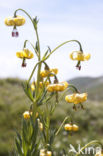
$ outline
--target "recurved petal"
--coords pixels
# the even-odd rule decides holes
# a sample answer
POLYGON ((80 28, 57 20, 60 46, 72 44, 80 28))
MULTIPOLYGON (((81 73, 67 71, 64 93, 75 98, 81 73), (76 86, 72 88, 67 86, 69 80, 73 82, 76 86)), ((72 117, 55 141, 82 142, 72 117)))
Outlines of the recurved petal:
POLYGON ((16 52, 16 56, 19 58, 24 58, 23 53, 23 51, 19 51, 21 52, 16 52))
POLYGON ((13 19, 16 26, 23 26, 21 25, 25 24, 25 18, 21 16, 18 16, 14 18, 13 19))
POLYGON ((50 69, 50 72, 52 72, 56 74, 58 73, 58 69, 56 68, 52 69, 50 69))
POLYGON ((71 95, 67 95, 65 98, 65 100, 69 103, 73 103, 74 101, 74 95, 72 93, 71 95))
POLYGON ((88 61, 91 57, 91 55, 89 54, 85 54, 84 56, 84 60, 88 61))
POLYGON ((6 17, 4 21, 7 26, 14 26, 15 24, 12 17, 8 17, 7 19, 6 17))

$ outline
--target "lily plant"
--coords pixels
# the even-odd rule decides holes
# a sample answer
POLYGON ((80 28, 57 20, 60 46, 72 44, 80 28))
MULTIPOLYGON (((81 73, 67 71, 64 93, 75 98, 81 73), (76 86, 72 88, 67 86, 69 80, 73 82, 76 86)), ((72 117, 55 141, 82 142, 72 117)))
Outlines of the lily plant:
MULTIPOLYGON (((73 85, 65 81, 60 83, 57 76, 58 72, 58 68, 50 68, 47 61, 51 56, 57 50, 66 44, 68 44, 71 42, 78 44, 79 49, 74 51, 70 53, 70 59, 77 61, 76 68, 80 70, 82 61, 86 61, 90 59, 90 54, 84 54, 83 49, 81 43, 77 40, 69 40, 62 43, 52 50, 48 46, 48 48, 41 57, 41 51, 39 38, 38 31, 38 17, 32 18, 24 9, 17 9, 14 13, 13 17, 5 18, 5 25, 13 27, 12 37, 18 37, 19 35, 18 30, 17 32, 17 27, 24 25, 26 20, 23 16, 18 15, 18 11, 22 11, 27 15, 31 22, 33 26, 36 35, 36 39, 35 44, 31 43, 28 39, 24 41, 23 50, 16 52, 16 56, 22 60, 22 67, 26 67, 26 59, 32 59, 36 54, 38 61, 34 66, 30 76, 27 81, 23 84, 23 88, 26 95, 30 100, 30 109, 25 111, 23 114, 21 134, 17 132, 17 136, 15 140, 16 146, 15 156, 59 156, 61 155, 66 156, 71 154, 66 153, 66 149, 63 149, 62 154, 57 152, 54 146, 55 139, 63 128, 69 135, 71 131, 72 132, 76 133, 79 129, 79 126, 73 121, 71 116, 66 116, 62 123, 56 128, 52 127, 51 123, 51 119, 58 104, 61 99, 65 96, 64 100, 68 103, 72 103, 75 112, 78 108, 84 109, 83 102, 87 101, 87 93, 82 93, 73 85), (27 43, 30 44, 34 51, 33 52, 27 48, 27 43), (34 75, 37 71, 37 76, 34 82, 34 75)), ((102 144, 98 141, 93 141, 89 143, 81 149, 80 153, 77 153, 76 156, 80 155, 83 150, 88 146, 92 144, 100 144, 103 148, 102 144)), ((99 156, 103 156, 102 152, 99 156)))

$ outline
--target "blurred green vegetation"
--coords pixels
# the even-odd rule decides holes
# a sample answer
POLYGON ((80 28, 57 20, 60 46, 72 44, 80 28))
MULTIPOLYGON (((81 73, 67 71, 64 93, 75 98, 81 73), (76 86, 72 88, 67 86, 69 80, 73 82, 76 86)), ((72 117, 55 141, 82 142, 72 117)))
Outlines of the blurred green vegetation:
MULTIPOLYGON (((80 129, 79 131, 74 134, 70 135, 69 137, 63 129, 62 132, 55 141, 55 144, 57 148, 62 147, 67 147, 67 149, 69 149, 69 145, 70 143, 74 145, 78 144, 76 143, 81 143, 81 145, 83 145, 92 140, 98 139, 102 141, 103 143, 103 89, 103 79, 102 77, 98 78, 89 78, 85 77, 87 78, 77 78, 69 81, 69 83, 77 84, 75 86, 79 87, 80 91, 87 91, 89 95, 88 97, 89 97, 88 101, 84 104, 85 110, 83 110, 79 109, 79 110, 75 112, 72 108, 73 105, 65 102, 64 97, 63 98, 60 102, 56 109, 53 117, 52 118, 52 125, 59 126, 63 120, 67 115, 71 115, 73 119, 74 122, 79 125, 80 129)), ((6 79, 1 79, 0 82, 0 156, 8 156, 13 151, 14 147, 14 138, 16 134, 15 131, 16 130, 20 131, 21 127, 21 121, 22 113, 29 108, 30 104, 30 102, 23 91, 21 84, 23 80, 8 78, 6 79)))

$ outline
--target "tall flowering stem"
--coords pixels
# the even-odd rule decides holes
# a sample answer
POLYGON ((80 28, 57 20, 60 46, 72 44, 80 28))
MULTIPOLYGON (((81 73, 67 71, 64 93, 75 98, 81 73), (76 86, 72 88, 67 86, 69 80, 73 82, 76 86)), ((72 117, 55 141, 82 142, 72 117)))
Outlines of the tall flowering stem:
MULTIPOLYGON (((38 61, 40 61, 41 60, 40 55, 40 46, 39 37, 37 29, 37 25, 38 21, 37 22, 37 17, 34 19, 32 19, 30 15, 24 10, 20 8, 21 9, 17 9, 14 13, 14 17, 18 16, 16 15, 18 11, 22 11, 28 16, 32 23, 35 31, 36 33, 38 47, 38 51, 36 51, 33 45, 33 44, 30 43, 36 52, 36 55, 38 52, 37 58, 38 56, 38 61)), ((39 63, 38 66, 37 80, 37 85, 35 93, 35 95, 37 98, 39 85, 40 77, 41 63, 39 63)), ((33 112, 35 116, 36 114, 36 101, 34 104, 34 111, 33 112)), ((26 40, 24 44, 24 47, 25 45, 28 40, 26 40)), ((30 76, 29 80, 31 78, 30 76)))

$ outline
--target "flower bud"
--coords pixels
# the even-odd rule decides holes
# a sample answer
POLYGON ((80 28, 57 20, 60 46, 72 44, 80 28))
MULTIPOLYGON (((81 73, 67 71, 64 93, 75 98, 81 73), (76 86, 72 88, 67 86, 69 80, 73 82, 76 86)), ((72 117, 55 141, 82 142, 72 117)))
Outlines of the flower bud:
POLYGON ((65 130, 68 131, 72 131, 72 124, 65 124, 64 127, 65 130))
POLYGON ((79 127, 75 124, 73 124, 72 129, 74 131, 78 131, 79 129, 79 127))
POLYGON ((24 119, 30 119, 30 117, 32 114, 32 112, 27 111, 26 110, 23 114, 24 119))

